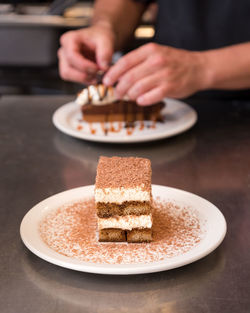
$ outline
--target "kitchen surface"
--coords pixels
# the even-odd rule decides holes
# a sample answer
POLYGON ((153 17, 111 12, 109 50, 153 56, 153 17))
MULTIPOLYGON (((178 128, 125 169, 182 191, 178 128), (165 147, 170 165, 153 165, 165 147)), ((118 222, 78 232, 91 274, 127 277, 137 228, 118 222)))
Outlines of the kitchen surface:
POLYGON ((53 126, 51 118, 55 110, 67 102, 72 101, 72 96, 1 96, 0 101, 0 164, 1 242, 0 249, 1 265, 0 269, 1 285, 0 311, 5 313, 26 312, 172 312, 180 313, 186 312, 249 312, 250 303, 249 296, 249 230, 250 224, 249 199, 250 178, 249 174, 250 132, 250 101, 188 101, 198 113, 198 122, 192 129, 178 136, 159 141, 137 144, 121 145, 88 142, 70 137, 60 132, 53 126), (127 276, 117 276, 90 274, 66 269, 49 263, 32 254, 24 245, 20 239, 19 228, 23 217, 34 205, 48 197, 65 190, 94 183, 97 162, 100 155, 137 156, 151 158, 153 172, 152 183, 179 188, 196 194, 210 201, 220 209, 227 222, 227 234, 221 245, 213 252, 201 260, 183 267, 157 273, 127 276))

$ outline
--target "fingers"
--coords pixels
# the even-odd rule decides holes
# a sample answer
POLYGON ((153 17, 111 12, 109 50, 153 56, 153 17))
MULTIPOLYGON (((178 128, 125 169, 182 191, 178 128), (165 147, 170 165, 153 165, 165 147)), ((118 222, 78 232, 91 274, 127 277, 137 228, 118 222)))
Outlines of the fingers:
POLYGON ((150 81, 152 79, 151 75, 155 73, 159 69, 155 66, 152 66, 150 58, 149 58, 144 62, 143 62, 137 66, 136 66, 123 75, 120 79, 116 87, 116 93, 117 97, 121 98, 127 94, 130 96, 129 90, 130 91, 132 91, 131 95, 135 100, 136 96, 136 95, 143 86, 140 84, 143 82, 148 81, 148 77, 150 77, 150 81))
POLYGON ((147 76, 139 80, 134 84, 131 87, 127 92, 126 94, 130 99, 135 100, 142 95, 159 85, 159 73, 155 73, 155 74, 147 76))
POLYGON ((62 47, 58 50, 59 66, 59 72, 62 79, 82 83, 89 83, 94 78, 98 68, 96 64, 90 60, 84 57, 84 56, 81 52, 81 38, 80 33, 72 31, 64 34, 60 40, 62 47))
POLYGON ((80 71, 75 68, 69 63, 64 51, 61 47, 58 52, 59 60, 59 72, 61 77, 65 80, 67 80, 82 83, 92 83, 93 80, 94 82, 93 76, 87 74, 87 72, 80 71))
POLYGON ((114 51, 113 42, 110 40, 106 40, 106 38, 102 37, 100 37, 96 44, 96 58, 97 64, 101 70, 106 71, 109 67, 111 63, 112 59, 113 51, 114 51))
POLYGON ((155 72, 151 75, 146 76, 139 80, 134 84, 132 86, 126 93, 129 98, 133 100, 136 100, 137 103, 143 105, 149 105, 162 100, 162 98, 166 97, 171 91, 171 85, 167 80, 164 69, 163 70, 155 72))
POLYGON ((136 100, 139 105, 150 105, 160 101, 166 96, 166 90, 161 86, 157 86, 159 87, 154 88, 142 95, 137 98, 137 100, 136 100))
POLYGON ((68 62, 71 66, 79 71, 86 72, 86 73, 94 75, 98 70, 98 68, 96 64, 85 58, 77 51, 71 50, 67 50, 66 48, 65 53, 65 55, 68 61, 68 62))
POLYGON ((60 41, 62 46, 58 52, 60 73, 62 78, 67 80, 71 80, 79 82, 86 82, 92 81, 99 69, 107 70, 112 58, 113 50, 113 36, 108 32, 106 30, 94 27, 90 27, 90 28, 67 32, 61 37, 60 41))
POLYGON ((123 57, 113 66, 111 68, 105 76, 103 82, 107 85, 113 85, 128 71, 144 61, 149 57, 149 54, 151 45, 149 44, 144 46, 143 46, 129 53, 123 57))
POLYGON ((82 47, 84 43, 84 37, 79 34, 81 33, 74 32, 71 32, 67 33, 62 36, 60 41, 66 57, 71 66, 80 71, 87 71, 91 73, 95 73, 98 69, 96 64, 92 61, 84 57, 84 56, 81 51, 82 47))

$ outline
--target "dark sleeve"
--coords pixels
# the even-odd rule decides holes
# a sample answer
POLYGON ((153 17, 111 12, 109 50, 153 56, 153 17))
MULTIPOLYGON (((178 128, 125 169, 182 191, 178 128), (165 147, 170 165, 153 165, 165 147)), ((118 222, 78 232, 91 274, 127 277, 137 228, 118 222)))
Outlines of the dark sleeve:
POLYGON ((146 4, 150 4, 151 3, 156 2, 156 0, 133 0, 133 1, 142 3, 146 4))

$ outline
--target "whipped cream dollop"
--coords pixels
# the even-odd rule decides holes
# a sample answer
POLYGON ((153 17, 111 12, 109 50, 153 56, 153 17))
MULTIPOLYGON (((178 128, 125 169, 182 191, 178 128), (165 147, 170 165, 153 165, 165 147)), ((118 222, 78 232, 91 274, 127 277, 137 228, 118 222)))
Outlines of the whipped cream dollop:
POLYGON ((97 84, 99 85, 91 85, 86 88, 83 89, 78 95, 76 101, 77 104, 81 106, 87 104, 99 105, 103 105, 116 101, 117 99, 115 96, 114 88, 111 86, 108 87, 102 84, 97 84))

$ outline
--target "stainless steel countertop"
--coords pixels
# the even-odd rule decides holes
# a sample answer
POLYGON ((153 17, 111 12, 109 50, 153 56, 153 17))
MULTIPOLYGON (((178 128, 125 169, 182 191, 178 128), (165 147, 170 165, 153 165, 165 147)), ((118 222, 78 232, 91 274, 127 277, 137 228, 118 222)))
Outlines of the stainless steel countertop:
POLYGON ((95 312, 156 312, 187 313, 202 312, 207 313, 250 312, 250 123, 250 102, 226 101, 196 101, 194 105, 199 115, 198 124, 191 130, 179 136, 157 142, 132 145, 114 145, 93 143, 77 140, 61 133, 52 125, 51 117, 56 108, 73 98, 66 96, 5 96, 0 99, 0 268, 0 313, 95 312), (207 199, 220 208, 228 222, 228 232, 221 246, 204 259, 178 269, 153 274, 130 276, 113 276, 97 275, 77 272, 58 267, 40 259, 27 250, 20 240, 19 229, 22 218, 29 209, 40 201, 58 192, 75 187, 94 183, 97 158, 101 155, 128 155, 148 157, 152 160, 153 183, 175 187, 195 193, 207 199))

